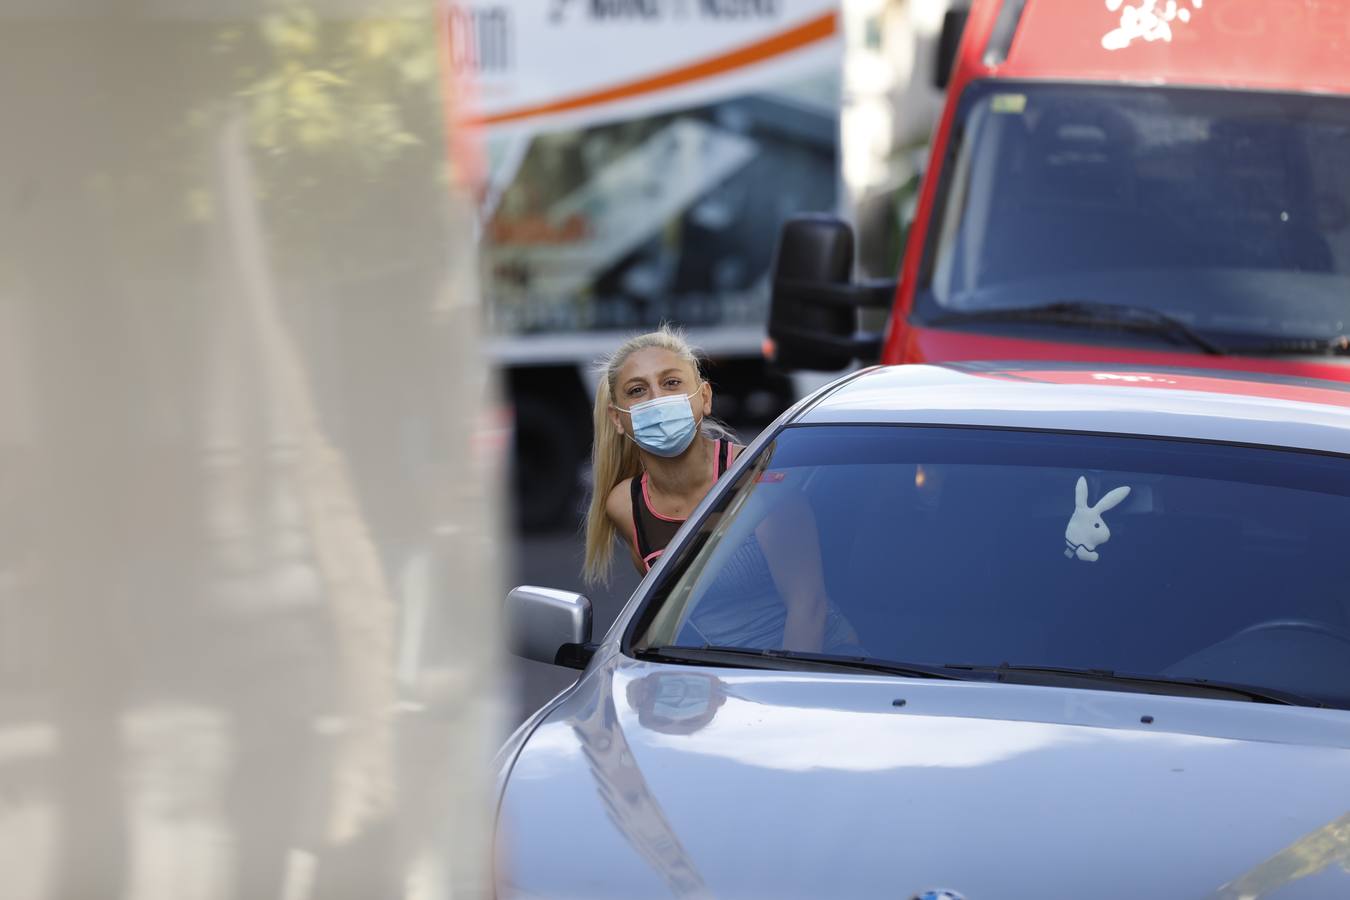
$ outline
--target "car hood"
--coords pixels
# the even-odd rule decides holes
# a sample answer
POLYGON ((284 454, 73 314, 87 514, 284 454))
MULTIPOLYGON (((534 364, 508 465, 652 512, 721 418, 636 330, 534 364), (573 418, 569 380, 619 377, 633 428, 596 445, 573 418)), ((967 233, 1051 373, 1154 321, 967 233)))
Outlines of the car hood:
POLYGON ((613 656, 593 668, 525 740, 505 780, 496 839, 500 896, 910 897, 926 890, 947 889, 969 899, 1350 897, 1350 713, 1229 701, 982 683, 660 665, 613 656))

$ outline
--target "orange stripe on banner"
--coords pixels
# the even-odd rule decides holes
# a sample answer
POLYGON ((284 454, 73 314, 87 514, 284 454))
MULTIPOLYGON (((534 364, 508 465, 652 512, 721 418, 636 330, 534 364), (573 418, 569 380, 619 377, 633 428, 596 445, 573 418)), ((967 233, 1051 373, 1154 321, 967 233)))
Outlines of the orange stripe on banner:
POLYGON ((836 13, 831 12, 762 40, 727 53, 618 86, 555 101, 495 114, 470 118, 468 123, 476 125, 491 125, 543 115, 568 111, 633 97, 704 79, 766 60, 833 36, 837 31, 836 13))

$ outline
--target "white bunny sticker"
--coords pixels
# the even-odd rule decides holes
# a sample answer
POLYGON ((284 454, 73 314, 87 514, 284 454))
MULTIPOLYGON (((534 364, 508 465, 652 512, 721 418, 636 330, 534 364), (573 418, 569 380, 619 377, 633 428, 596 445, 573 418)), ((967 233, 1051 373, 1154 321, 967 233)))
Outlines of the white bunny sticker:
POLYGON ((1099 558, 1096 548, 1109 540, 1111 532, 1102 518, 1102 513, 1111 510, 1127 498, 1131 490, 1129 486, 1118 487, 1108 492, 1094 505, 1088 506, 1088 486, 1085 477, 1079 476, 1075 488, 1075 508, 1065 532, 1065 557, 1094 562, 1099 558))

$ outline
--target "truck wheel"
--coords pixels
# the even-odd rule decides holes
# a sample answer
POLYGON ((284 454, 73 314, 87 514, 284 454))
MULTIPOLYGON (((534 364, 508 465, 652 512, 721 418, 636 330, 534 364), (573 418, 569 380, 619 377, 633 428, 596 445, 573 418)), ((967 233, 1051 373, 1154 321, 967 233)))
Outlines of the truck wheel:
POLYGON ((585 455, 579 451, 578 423, 558 403, 550 403, 546 397, 517 394, 514 400, 515 414, 512 483, 517 527, 526 531, 538 531, 574 525, 574 500, 578 486, 578 474, 585 455))

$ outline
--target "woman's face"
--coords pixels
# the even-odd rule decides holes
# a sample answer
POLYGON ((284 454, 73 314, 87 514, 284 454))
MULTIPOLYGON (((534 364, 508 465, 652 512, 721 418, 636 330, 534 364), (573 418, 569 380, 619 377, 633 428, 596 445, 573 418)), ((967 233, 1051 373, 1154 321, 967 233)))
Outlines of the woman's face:
MULTIPOLYGON (((711 386, 701 382, 694 368, 677 354, 662 348, 646 348, 630 354, 620 368, 616 381, 613 401, 615 406, 627 410, 640 403, 671 395, 689 396, 697 391, 700 395, 691 398, 691 405, 696 415, 704 418, 711 413, 711 386)), ((618 430, 631 435, 631 417, 611 411, 611 418, 618 430)))

